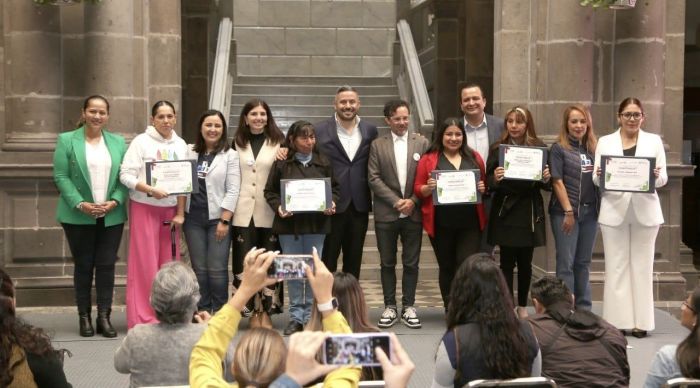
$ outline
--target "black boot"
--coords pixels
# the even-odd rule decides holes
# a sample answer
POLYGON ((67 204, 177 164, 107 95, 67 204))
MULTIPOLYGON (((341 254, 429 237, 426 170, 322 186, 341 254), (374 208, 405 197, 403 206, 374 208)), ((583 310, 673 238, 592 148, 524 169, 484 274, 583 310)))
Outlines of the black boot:
POLYGON ((105 310, 98 310, 98 315, 96 321, 96 325, 97 333, 102 335, 107 338, 113 338, 117 336, 117 332, 113 327, 110 321, 111 309, 105 310))
POLYGON ((79 332, 80 336, 85 337, 91 337, 95 335, 94 330, 92 324, 91 317, 90 313, 79 313, 79 332))

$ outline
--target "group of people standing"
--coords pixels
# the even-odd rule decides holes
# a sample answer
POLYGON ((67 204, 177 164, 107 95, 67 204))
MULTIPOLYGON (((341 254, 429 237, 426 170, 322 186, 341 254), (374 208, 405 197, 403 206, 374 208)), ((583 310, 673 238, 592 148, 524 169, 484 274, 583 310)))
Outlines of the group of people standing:
MULTIPOLYGON (((372 205, 381 265, 381 279, 385 307, 377 326, 389 328, 400 319, 408 328, 422 327, 414 306, 423 229, 428 235, 439 265, 439 285, 446 311, 453 277, 466 257, 500 247, 500 267, 512 295, 514 268, 518 267, 518 308, 526 306, 534 248, 545 244, 545 207, 541 190, 554 190, 548 209, 557 252, 557 274, 574 293, 577 308, 591 309, 589 269, 598 223, 602 231, 606 259, 604 317, 617 327, 640 337, 653 328, 652 274, 655 236, 663 219, 657 194, 600 191, 600 155, 652 157, 656 160, 655 187, 666 184, 665 155, 660 137, 640 129, 645 117, 640 100, 627 98, 618 107, 619 130, 597 140, 588 108, 577 104, 565 109, 560 130, 539 181, 505 179, 498 152, 500 144, 547 147, 537 136, 531 112, 521 105, 509 109, 502 120, 483 112, 487 102, 479 85, 468 85, 461 89, 460 100, 463 117, 446 118, 437 128, 432 141, 409 131, 410 106, 400 99, 386 103, 383 116, 391 132, 378 137, 377 127, 359 118, 360 99, 357 90, 346 85, 336 91, 333 117, 314 125, 304 120, 293 123, 285 135, 277 126, 268 103, 255 98, 243 106, 234 140, 229 146, 225 116, 211 109, 200 116, 195 144, 189 146, 174 132, 177 116, 173 104, 161 100, 152 107, 151 124, 126 147, 125 138, 107 131, 110 103, 98 94, 85 99, 79 128, 60 135, 54 156, 54 178, 60 192, 57 217, 64 229, 75 263, 74 281, 81 336, 94 335, 91 317, 91 288, 94 277, 97 294, 96 332, 112 338, 117 334, 110 322, 115 263, 129 204, 130 236, 127 283, 127 327, 157 321, 148 300, 152 279, 163 264, 179 257, 179 234, 170 230, 182 226, 201 294, 198 310, 215 312, 227 302, 229 285, 228 258, 232 252, 233 286, 239 287, 244 255, 254 247, 308 255, 315 248, 331 272, 336 272, 338 255, 343 254, 343 271, 359 279, 364 241, 372 205), (294 214, 281 207, 280 179, 330 178, 333 204, 323 212, 294 214), (146 182, 146 162, 196 159, 198 191, 190 195, 172 195, 146 182), (435 205, 432 196, 438 182, 430 173, 436 170, 478 170, 477 188, 483 200, 476 204, 435 205), (403 245, 402 309, 397 308, 395 267, 399 237, 403 245)), ((265 287, 242 310, 254 326, 271 327, 270 315, 282 311, 283 282, 265 287)), ((290 297, 290 321, 284 333, 301 331, 311 315, 312 293, 304 280, 286 281, 290 297)))

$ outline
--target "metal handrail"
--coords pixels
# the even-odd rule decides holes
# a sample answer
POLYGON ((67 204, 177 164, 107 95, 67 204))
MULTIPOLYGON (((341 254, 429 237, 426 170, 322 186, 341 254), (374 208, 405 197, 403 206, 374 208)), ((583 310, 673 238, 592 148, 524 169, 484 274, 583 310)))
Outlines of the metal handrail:
POLYGON ((215 109, 221 111, 225 117, 229 118, 231 91, 233 80, 230 70, 231 43, 233 28, 232 20, 226 17, 222 19, 219 25, 219 29, 217 39, 215 59, 212 76, 209 101, 209 109, 215 109))
POLYGON ((412 34, 409 25, 406 20, 401 19, 397 24, 397 28, 401 50, 400 70, 396 80, 399 87, 399 93, 402 98, 410 102, 415 113, 412 117, 415 130, 426 136, 432 134, 434 123, 434 117, 432 108, 412 34))

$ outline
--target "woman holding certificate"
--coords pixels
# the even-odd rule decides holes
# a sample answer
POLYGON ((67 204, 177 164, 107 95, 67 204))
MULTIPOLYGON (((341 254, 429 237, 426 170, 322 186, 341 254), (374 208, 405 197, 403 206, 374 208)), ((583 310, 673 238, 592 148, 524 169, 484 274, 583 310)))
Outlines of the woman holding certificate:
POLYGON ((556 253, 556 275, 574 292, 576 308, 591 310, 591 290, 589 280, 589 273, 593 246, 596 238, 599 203, 599 193, 592 180, 593 162, 597 141, 589 111, 583 105, 575 104, 565 109, 558 139, 551 147, 549 162, 551 169, 553 194, 550 199, 549 210, 552 231, 555 239, 556 253))
POLYGON ((85 338, 95 335, 91 319, 91 291, 94 276, 98 316, 96 323, 97 333, 107 337, 116 337, 116 332, 110 322, 115 276, 115 264, 126 217, 127 190, 119 181, 119 167, 126 151, 126 145, 123 137, 109 132, 105 129, 109 119, 109 104, 103 96, 93 95, 84 101, 80 126, 76 129, 59 135, 53 159, 53 175, 60 194, 57 209, 57 219, 63 227, 74 261, 74 288, 79 317, 79 334, 85 338))
POLYGON ((480 193, 485 191, 484 163, 479 154, 468 146, 466 133, 461 118, 448 118, 441 125, 435 137, 430 151, 422 156, 418 164, 414 184, 414 192, 421 201, 421 207, 423 226, 431 241, 439 266, 439 286, 444 305, 447 310, 451 285, 454 275, 462 262, 471 255, 479 251, 482 233, 486 223, 486 216, 482 202, 475 200, 456 201, 442 204, 438 198, 433 197, 457 197, 464 194, 468 197, 475 193, 466 193, 464 188, 451 190, 438 182, 441 176, 449 177, 449 172, 464 171, 477 182, 471 182, 471 188, 480 193))
MULTIPOLYGON (((311 255, 314 247, 321 257, 325 237, 331 230, 331 215, 335 213, 335 204, 339 197, 339 187, 333 176, 332 167, 329 160, 317 151, 314 127, 311 123, 302 120, 293 123, 287 132, 286 143, 289 148, 287 159, 276 161, 269 175, 265 189, 265 197, 271 209, 276 211, 271 231, 278 235, 283 254, 302 254, 311 255), (312 187, 310 183, 316 183, 319 187, 312 187), (294 195, 303 197, 294 199, 294 195)), ((288 280, 288 288, 290 304, 290 321, 284 332, 288 335, 301 330, 310 318, 313 294, 309 284, 305 279, 288 280)))
POLYGON ((665 152, 661 138, 657 135, 642 130, 641 126, 644 121, 644 112, 640 101, 635 98, 625 98, 619 106, 618 113, 619 130, 600 138, 595 154, 595 174, 592 181, 602 189, 599 222, 603 238, 605 258, 605 276, 603 317, 624 332, 640 338, 645 337, 648 331, 654 329, 654 308, 652 282, 655 241, 660 226, 664 221, 661 206, 655 189, 665 185, 667 180, 665 152), (606 178, 601 180, 601 174, 606 178))
POLYGON ((175 257, 179 260, 179 235, 175 234, 175 242, 171 241, 171 228, 183 225, 187 195, 173 196, 163 189, 148 183, 146 163, 151 162, 181 160, 187 157, 187 144, 175 133, 176 115, 174 107, 169 101, 157 101, 152 108, 151 125, 146 128, 145 132, 135 137, 129 146, 121 166, 120 181, 129 188, 130 204, 129 209, 130 221, 129 248, 126 297, 128 329, 139 323, 154 323, 158 321, 149 301, 150 290, 153 279, 161 266, 172 259, 171 243, 176 247, 175 257))
POLYGON ((238 153, 229 147, 226 133, 227 123, 222 113, 215 110, 207 110, 201 115, 198 126, 199 130, 195 144, 191 146, 187 158, 197 160, 198 192, 191 194, 187 207, 183 228, 190 255, 192 266, 197 278, 201 297, 198 304, 198 311, 207 311, 213 314, 228 301, 228 262, 231 240, 230 222, 237 203, 240 185, 240 171, 238 153))
POLYGON ((531 265, 534 248, 545 244, 545 210, 540 190, 548 187, 550 175, 546 162, 546 146, 536 135, 534 123, 531 113, 526 108, 517 106, 507 112, 505 119, 506 130, 502 135, 500 141, 493 144, 489 153, 487 168, 488 185, 494 193, 488 228, 487 237, 489 244, 500 246, 500 266, 510 290, 513 294, 513 272, 516 264, 518 268, 518 291, 517 310, 521 316, 525 314, 524 308, 527 304, 532 271, 531 265), (531 179, 506 177, 506 168, 520 172, 525 171, 524 165, 534 160, 532 164, 537 170, 531 179), (511 159, 504 151, 512 152, 521 157, 511 159), (501 155, 509 160, 501 163, 501 155), (517 146, 511 150, 506 146, 517 146))
MULTIPOLYGON (((276 213, 268 205, 264 196, 264 190, 270 170, 276 158, 276 154, 284 140, 284 134, 277 126, 267 102, 254 98, 244 105, 240 114, 238 127, 232 146, 239 154, 241 177, 240 193, 232 221, 233 225, 232 266, 234 287, 240 286, 240 275, 243 271, 243 258, 253 247, 262 248, 271 251, 279 249, 277 238, 272 231, 272 224, 276 213)), ((262 289, 247 305, 242 315, 251 317, 251 326, 273 327, 268 314, 281 312, 282 300, 282 282, 262 289)))

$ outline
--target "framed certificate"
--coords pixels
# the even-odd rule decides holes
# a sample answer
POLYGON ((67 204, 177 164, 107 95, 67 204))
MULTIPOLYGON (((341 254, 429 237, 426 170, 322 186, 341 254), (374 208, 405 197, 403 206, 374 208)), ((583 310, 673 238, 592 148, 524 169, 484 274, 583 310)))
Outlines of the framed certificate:
POLYGON ((148 185, 166 191, 169 195, 197 193, 199 190, 199 184, 193 184, 197 182, 196 160, 168 160, 166 161, 156 161, 146 162, 146 180, 148 185))
POLYGON ((282 204, 281 205, 283 210, 295 213, 314 212, 322 212, 328 208, 332 207, 331 178, 309 178, 307 179, 280 179, 282 204))
POLYGON ((501 144, 499 147, 499 166, 505 169, 504 179, 512 179, 538 181, 543 180, 543 171, 546 167, 548 151, 546 147, 539 147, 521 146, 501 144))
POLYGON ((481 193, 478 191, 477 184, 480 179, 480 170, 475 169, 473 170, 435 170, 431 172, 431 177, 437 181, 437 185, 435 190, 433 190, 432 196, 434 205, 472 204, 481 203, 481 193))
POLYGON ((656 159, 653 157, 631 157, 621 156, 601 155, 601 186, 603 190, 610 191, 635 192, 642 193, 653 193, 655 190, 655 177, 654 172, 656 159))

